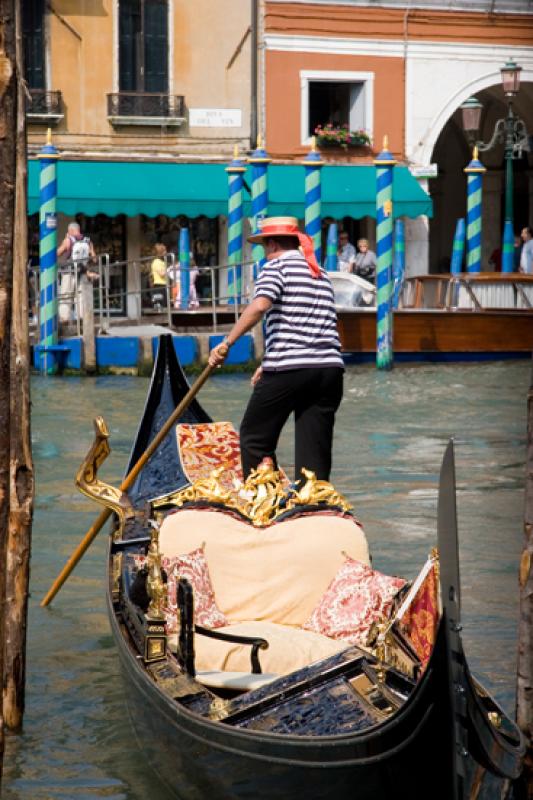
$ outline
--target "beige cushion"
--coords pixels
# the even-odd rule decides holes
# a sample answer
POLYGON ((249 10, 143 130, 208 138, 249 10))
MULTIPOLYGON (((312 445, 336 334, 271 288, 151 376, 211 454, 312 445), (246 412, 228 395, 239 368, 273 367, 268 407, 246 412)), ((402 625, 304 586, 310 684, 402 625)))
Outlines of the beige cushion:
POLYGON ((269 621, 299 627, 307 620, 345 559, 344 552, 352 558, 369 565, 368 543, 362 530, 353 519, 329 514, 316 514, 285 521, 263 529, 258 529, 227 514, 205 510, 181 510, 167 517, 161 526, 160 547, 163 556, 171 557, 190 552, 205 543, 205 551, 217 605, 231 623, 249 620, 269 621))
MULTIPOLYGON (((217 632, 226 632, 244 636, 252 636, 264 638, 269 642, 269 649, 258 651, 262 672, 284 675, 339 652, 347 648, 346 642, 332 640, 318 634, 272 623, 251 621, 217 629, 217 632)), ((222 671, 251 672, 251 646, 220 641, 196 634, 194 638, 195 660, 196 669, 200 672, 218 670, 222 671)), ((175 651, 177 646, 177 634, 168 639, 170 649, 175 651)))

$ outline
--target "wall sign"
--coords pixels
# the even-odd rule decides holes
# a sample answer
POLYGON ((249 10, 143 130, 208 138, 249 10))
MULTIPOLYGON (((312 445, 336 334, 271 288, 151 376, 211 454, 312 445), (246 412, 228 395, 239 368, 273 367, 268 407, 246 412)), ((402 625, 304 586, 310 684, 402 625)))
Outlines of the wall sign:
POLYGON ((189 111, 189 127, 242 127, 242 109, 191 108, 189 111))

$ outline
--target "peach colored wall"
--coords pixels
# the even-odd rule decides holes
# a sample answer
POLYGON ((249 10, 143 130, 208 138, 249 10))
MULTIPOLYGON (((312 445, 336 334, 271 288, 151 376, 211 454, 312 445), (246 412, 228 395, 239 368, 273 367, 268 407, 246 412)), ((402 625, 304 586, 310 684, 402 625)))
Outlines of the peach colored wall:
POLYGON ((302 53, 289 53, 269 50, 266 55, 266 96, 267 116, 266 139, 269 152, 274 157, 289 158, 301 156, 307 152, 309 147, 300 145, 300 70, 362 71, 374 73, 374 147, 379 150, 384 134, 389 136, 389 146, 394 153, 399 155, 403 154, 404 109, 403 59, 302 53))
MULTIPOLYGON (((242 126, 238 128, 188 128, 187 123, 179 128, 148 127, 113 127, 107 118, 107 94, 117 90, 118 58, 116 47, 117 0, 54 0, 46 21, 48 36, 49 89, 62 90, 66 118, 54 128, 54 142, 62 149, 81 154, 92 152, 153 154, 157 152, 175 152, 188 154, 231 153, 235 142, 241 142, 249 136, 250 118, 250 35, 243 38, 250 24, 250 0, 172 0, 171 24, 173 28, 172 61, 170 68, 170 93, 184 96, 187 108, 238 108, 242 110, 242 126)), ((29 128, 30 151, 37 149, 43 142, 46 127, 32 124, 29 128)))
POLYGON ((269 33, 345 37, 362 37, 399 39, 403 38, 407 21, 409 38, 413 40, 444 41, 508 44, 515 46, 528 46, 533 44, 533 14, 525 15, 473 13, 456 10, 452 11, 434 11, 426 9, 397 9, 341 5, 328 5, 266 2, 265 27, 269 33))

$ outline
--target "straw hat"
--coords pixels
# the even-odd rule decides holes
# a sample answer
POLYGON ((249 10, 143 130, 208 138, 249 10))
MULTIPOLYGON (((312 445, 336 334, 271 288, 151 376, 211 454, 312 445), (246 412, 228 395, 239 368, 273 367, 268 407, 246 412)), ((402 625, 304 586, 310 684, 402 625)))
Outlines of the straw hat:
POLYGON ((312 239, 306 234, 301 231, 298 226, 298 218, 287 216, 285 217, 269 217, 259 221, 260 232, 259 232, 248 237, 248 241, 253 243, 264 244, 264 239, 271 237, 296 237, 311 272, 314 277, 319 277, 321 273, 320 268, 316 260, 312 239))
POLYGON ((284 236, 297 237, 301 232, 298 226, 298 218, 289 216, 280 216, 278 217, 271 217, 265 218, 259 221, 259 226, 260 232, 249 236, 248 241, 254 243, 263 244, 263 239, 269 237, 280 237, 284 236))

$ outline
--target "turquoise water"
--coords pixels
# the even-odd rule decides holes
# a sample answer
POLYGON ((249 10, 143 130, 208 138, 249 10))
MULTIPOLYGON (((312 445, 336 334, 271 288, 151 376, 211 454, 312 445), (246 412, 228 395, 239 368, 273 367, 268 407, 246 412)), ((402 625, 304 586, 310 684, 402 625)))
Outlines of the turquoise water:
MULTIPOLYGON (((345 395, 337 420, 332 481, 352 501, 368 535, 376 569, 413 578, 435 542, 437 485, 440 463, 448 437, 455 436, 464 633, 467 654, 472 668, 511 714, 514 704, 518 588, 517 569, 522 541, 526 406, 531 364, 513 363, 402 367, 382 374, 370 367, 350 367, 346 372, 345 395)), ((74 489, 73 477, 92 441, 92 416, 102 414, 110 427, 112 454, 100 472, 105 480, 118 485, 144 403, 148 380, 124 377, 36 379, 32 383, 34 453, 37 485, 33 542, 29 623, 27 703, 23 735, 8 738, 4 767, 3 800, 97 800, 169 800, 139 752, 127 718, 123 690, 104 604, 105 534, 99 536, 49 609, 40 609, 39 602, 96 515, 92 505, 74 489)), ((237 427, 249 392, 249 377, 216 375, 201 391, 200 401, 215 419, 230 419, 237 427)), ((279 446, 280 460, 289 471, 292 463, 291 429, 289 425, 279 446)))

